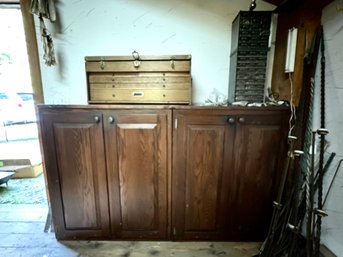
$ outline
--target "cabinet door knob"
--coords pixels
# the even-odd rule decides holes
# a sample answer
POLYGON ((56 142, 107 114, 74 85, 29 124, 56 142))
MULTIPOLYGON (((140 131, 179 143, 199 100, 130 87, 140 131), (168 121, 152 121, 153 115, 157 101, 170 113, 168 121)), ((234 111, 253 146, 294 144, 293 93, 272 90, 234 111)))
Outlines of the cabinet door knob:
POLYGON ((110 116, 109 118, 108 116, 108 122, 111 124, 113 124, 115 120, 114 117, 110 116))
POLYGON ((94 115, 94 119, 95 123, 99 123, 100 122, 100 118, 97 114, 95 117, 94 115))
POLYGON ((233 117, 229 117, 227 120, 228 123, 230 124, 234 124, 235 122, 235 118, 233 117))
POLYGON ((240 117, 238 121, 241 123, 245 123, 245 118, 241 117, 240 117))

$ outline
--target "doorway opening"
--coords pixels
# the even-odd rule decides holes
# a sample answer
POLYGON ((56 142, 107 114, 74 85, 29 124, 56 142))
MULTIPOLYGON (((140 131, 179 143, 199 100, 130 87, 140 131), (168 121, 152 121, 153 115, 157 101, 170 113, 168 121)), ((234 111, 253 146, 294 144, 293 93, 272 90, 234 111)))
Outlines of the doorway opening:
POLYGON ((32 204, 47 205, 47 201, 44 178, 42 170, 42 161, 38 136, 37 123, 27 50, 22 14, 19 3, 11 4, 0 4, 0 32, 1 36, 0 47, 0 183, 0 204, 32 204), (5 176, 11 174, 10 178, 5 176))

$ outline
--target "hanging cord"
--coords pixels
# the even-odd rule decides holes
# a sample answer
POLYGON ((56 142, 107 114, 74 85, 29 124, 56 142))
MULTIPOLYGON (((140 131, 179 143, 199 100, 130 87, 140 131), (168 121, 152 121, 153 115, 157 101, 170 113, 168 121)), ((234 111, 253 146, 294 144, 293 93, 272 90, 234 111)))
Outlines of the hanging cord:
POLYGON ((289 121, 289 129, 288 136, 291 136, 292 134, 293 129, 294 129, 296 117, 295 106, 293 102, 293 84, 292 75, 293 74, 289 73, 289 77, 291 93, 290 104, 291 115, 289 121))

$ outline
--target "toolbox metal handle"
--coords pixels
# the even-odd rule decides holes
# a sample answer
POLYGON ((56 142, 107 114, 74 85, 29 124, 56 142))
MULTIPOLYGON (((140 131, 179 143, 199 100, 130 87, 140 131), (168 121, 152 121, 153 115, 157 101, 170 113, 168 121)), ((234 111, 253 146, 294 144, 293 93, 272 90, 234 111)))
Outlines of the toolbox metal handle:
POLYGON ((101 70, 104 70, 105 66, 105 64, 104 60, 101 60, 100 62, 100 66, 101 70))
POLYGON ((132 54, 133 60, 134 58, 133 64, 135 68, 139 68, 141 63, 140 61, 140 57, 137 51, 133 51, 132 54))

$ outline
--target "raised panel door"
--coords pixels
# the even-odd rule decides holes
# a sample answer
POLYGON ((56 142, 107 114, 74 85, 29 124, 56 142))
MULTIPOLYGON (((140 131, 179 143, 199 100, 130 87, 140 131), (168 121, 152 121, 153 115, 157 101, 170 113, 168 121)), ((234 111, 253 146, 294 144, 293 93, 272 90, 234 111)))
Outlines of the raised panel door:
POLYGON ((226 236, 227 216, 228 186, 232 152, 230 146, 234 145, 232 144, 234 129, 227 124, 227 116, 219 114, 213 114, 207 111, 190 112, 184 111, 179 111, 175 113, 174 130, 173 194, 172 204, 173 210, 173 238, 182 240, 195 239, 206 239, 210 240, 219 239, 224 239, 226 236))
POLYGON ((280 157, 284 151, 283 132, 283 117, 278 113, 267 115, 262 114, 258 115, 241 116, 237 117, 234 147, 235 160, 231 178, 229 208, 232 210, 230 220, 230 229, 235 240, 248 240, 252 241, 261 240, 265 238, 270 220, 273 200, 274 200, 278 177, 280 173, 280 157))
POLYGON ((170 111, 126 111, 122 110, 114 112, 107 112, 106 115, 108 121, 105 126, 105 135, 107 160, 109 183, 109 201, 111 221, 111 231, 113 236, 119 238, 126 238, 165 239, 169 236, 167 232, 168 226, 168 170, 169 150, 168 145, 170 134, 168 133, 170 117, 170 111))
POLYGON ((42 130, 42 141, 44 152, 45 165, 48 182, 55 231, 57 239, 80 238, 97 238, 109 236, 109 224, 107 192, 106 181, 106 170, 104 154, 103 136, 101 118, 101 114, 91 111, 86 112, 66 110, 61 109, 57 111, 43 111, 40 115, 42 130))

